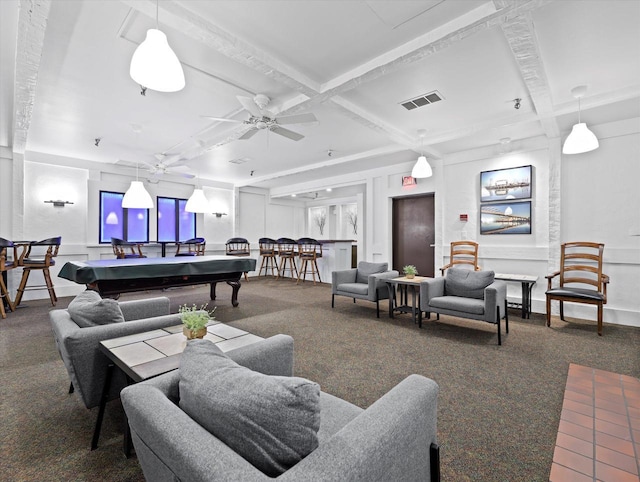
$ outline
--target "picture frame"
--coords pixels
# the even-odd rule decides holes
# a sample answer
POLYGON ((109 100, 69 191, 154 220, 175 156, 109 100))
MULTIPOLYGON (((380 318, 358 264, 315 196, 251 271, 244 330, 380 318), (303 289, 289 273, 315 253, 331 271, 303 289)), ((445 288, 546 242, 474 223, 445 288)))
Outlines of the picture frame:
POLYGON ((480 235, 532 234, 532 201, 517 201, 516 202, 480 204, 480 235))
POLYGON ((514 199, 526 199, 532 197, 533 179, 533 169, 532 165, 526 165, 517 167, 486 171, 481 171, 480 176, 480 202, 487 202, 502 201, 514 199))

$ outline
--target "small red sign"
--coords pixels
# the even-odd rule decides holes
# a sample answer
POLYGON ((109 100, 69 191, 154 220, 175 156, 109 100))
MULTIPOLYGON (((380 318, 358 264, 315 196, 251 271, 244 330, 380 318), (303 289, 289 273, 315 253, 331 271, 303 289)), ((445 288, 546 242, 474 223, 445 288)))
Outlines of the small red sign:
POLYGON ((468 214, 460 214, 460 221, 467 222, 468 220, 468 214))
POLYGON ((411 176, 403 176, 402 179, 402 185, 403 187, 408 186, 413 186, 417 184, 416 178, 415 178, 411 176))

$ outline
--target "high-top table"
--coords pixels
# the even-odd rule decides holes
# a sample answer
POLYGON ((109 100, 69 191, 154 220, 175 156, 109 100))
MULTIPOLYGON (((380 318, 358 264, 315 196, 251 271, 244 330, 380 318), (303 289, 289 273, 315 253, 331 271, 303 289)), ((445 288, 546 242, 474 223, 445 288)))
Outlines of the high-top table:
POLYGON ((75 282, 89 285, 103 296, 117 295, 121 293, 190 285, 210 283, 210 299, 215 300, 216 296, 215 291, 217 282, 224 281, 232 287, 232 306, 238 307, 237 297, 240 286, 240 278, 246 271, 255 271, 256 259, 248 257, 208 256, 188 257, 112 259, 67 262, 62 268, 58 276, 75 282))
POLYGON ((518 282, 521 283, 522 294, 521 297, 521 303, 509 303, 509 306, 521 308, 522 318, 526 319, 530 318, 531 308, 531 295, 532 289, 538 280, 538 276, 517 274, 513 274, 495 273, 495 279, 498 280, 518 282))

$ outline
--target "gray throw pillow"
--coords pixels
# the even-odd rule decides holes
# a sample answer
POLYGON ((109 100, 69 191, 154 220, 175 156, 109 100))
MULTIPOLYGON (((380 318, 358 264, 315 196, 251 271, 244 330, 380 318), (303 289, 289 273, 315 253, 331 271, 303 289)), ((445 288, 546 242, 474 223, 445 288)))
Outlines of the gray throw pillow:
POLYGON ((388 263, 376 263, 361 261, 358 265, 357 270, 356 283, 368 283, 368 279, 369 275, 377 273, 383 273, 388 271, 388 263))
POLYGON ((446 273, 445 282, 445 291, 446 295, 480 299, 484 299, 484 289, 492 283, 493 283, 495 275, 494 271, 475 271, 467 269, 455 268, 449 268, 446 273))
POLYGON ((71 318, 79 327, 83 328, 115 323, 125 322, 124 317, 117 300, 109 299, 104 299, 95 291, 87 289, 75 297, 69 304, 67 309, 71 318))
POLYGON ((193 340, 188 342, 180 360, 180 408, 199 424, 266 475, 273 477, 280 475, 318 447, 318 431, 320 423, 320 388, 318 384, 299 377, 285 377, 264 375, 237 364, 212 343, 206 340, 193 340))

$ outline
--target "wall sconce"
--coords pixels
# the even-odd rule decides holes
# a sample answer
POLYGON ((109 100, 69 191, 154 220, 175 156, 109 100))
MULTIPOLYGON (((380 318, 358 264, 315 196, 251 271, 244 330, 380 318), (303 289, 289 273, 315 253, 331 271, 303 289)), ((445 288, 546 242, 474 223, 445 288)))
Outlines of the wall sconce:
POLYGON ((227 213, 215 212, 211 214, 215 215, 217 218, 221 218, 223 215, 227 215, 227 213))
POLYGON ((53 204, 54 207, 63 207, 67 204, 74 204, 74 203, 69 201, 55 200, 47 200, 49 201, 44 201, 44 203, 49 203, 53 204))

